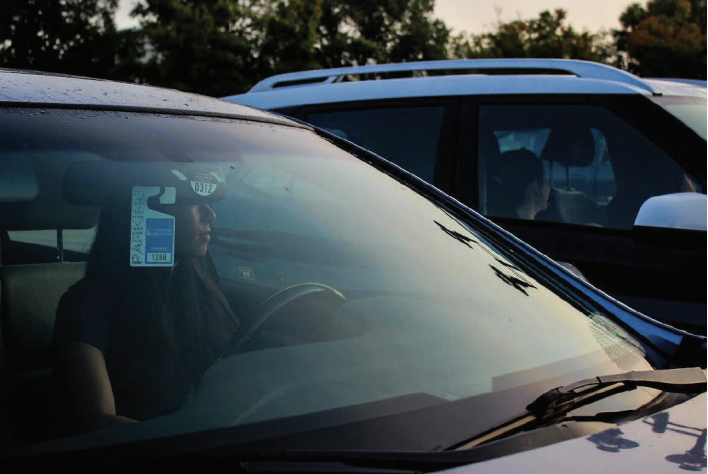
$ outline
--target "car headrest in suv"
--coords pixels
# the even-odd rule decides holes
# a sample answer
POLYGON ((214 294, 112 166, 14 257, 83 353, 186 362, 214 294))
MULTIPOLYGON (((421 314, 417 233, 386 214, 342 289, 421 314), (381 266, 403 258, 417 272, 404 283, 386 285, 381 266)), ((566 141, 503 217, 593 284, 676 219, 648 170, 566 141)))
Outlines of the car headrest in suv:
POLYGON ((588 166, 592 164, 595 153, 595 142, 592 133, 588 127, 577 123, 569 123, 565 124, 560 124, 552 128, 545 146, 541 154, 541 159, 550 162, 559 163, 565 166, 588 166))

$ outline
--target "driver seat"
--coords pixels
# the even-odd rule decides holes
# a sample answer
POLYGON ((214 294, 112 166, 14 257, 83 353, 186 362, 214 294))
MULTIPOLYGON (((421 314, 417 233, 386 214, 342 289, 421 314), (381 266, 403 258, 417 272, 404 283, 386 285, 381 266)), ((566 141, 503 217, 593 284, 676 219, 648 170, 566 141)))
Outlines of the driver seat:
MULTIPOLYGON (((589 167, 593 162, 595 155, 595 140, 589 127, 585 124, 573 121, 568 121, 553 127, 541 155, 541 159, 549 163, 549 172, 552 173, 554 164, 558 163, 565 168, 565 186, 552 191, 552 204, 561 222, 572 224, 594 224, 605 225, 605 218, 602 211, 594 201, 584 193, 573 188, 570 182, 570 167, 589 167)), ((549 176, 549 181, 552 187, 556 180, 549 176)))

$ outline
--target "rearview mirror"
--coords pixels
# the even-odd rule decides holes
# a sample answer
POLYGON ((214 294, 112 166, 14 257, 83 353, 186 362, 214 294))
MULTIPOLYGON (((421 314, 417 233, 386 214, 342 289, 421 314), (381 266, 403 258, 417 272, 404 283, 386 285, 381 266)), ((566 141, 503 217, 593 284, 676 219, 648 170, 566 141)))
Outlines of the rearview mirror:
POLYGON ((639 211, 634 223, 634 227, 652 227, 703 231, 707 231, 708 198, 705 194, 695 193, 677 193, 653 197, 644 202, 639 211))
POLYGON ((66 202, 76 205, 100 206, 112 201, 131 199, 133 186, 142 186, 168 188, 174 188, 176 204, 197 204, 217 202, 225 197, 225 174, 219 166, 199 163, 165 162, 123 162, 104 160, 91 160, 89 161, 77 161, 70 164, 65 172, 62 187, 63 198, 66 202))

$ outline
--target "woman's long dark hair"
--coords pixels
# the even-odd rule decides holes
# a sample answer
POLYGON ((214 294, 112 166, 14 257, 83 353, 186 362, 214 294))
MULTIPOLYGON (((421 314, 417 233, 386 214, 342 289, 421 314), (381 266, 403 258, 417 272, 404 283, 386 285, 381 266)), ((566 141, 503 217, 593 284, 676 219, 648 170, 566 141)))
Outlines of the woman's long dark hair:
POLYGON ((138 351, 144 376, 158 380, 195 379, 222 354, 239 323, 218 285, 206 272, 202 258, 182 258, 174 269, 134 267, 129 265, 130 243, 130 205, 125 201, 103 207, 97 232, 89 258, 86 275, 89 296, 99 308, 114 312, 112 334, 122 346, 111 350, 138 351))

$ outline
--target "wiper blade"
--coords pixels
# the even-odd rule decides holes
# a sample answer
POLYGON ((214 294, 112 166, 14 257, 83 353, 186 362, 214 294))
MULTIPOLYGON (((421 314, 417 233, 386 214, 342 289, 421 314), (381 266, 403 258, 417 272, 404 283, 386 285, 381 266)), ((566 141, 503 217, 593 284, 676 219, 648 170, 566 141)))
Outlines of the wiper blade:
MULTIPOLYGON (((564 423, 564 429, 549 421, 560 421, 567 412, 617 393, 632 390, 640 386, 658 389, 665 392, 693 394, 706 391, 706 371, 699 368, 659 370, 596 377, 553 389, 541 395, 527 407, 526 413, 444 450, 416 451, 310 449, 288 449, 274 455, 258 455, 250 458, 250 462, 267 461, 294 463, 333 463, 377 469, 410 470, 417 472, 431 472, 484 461, 514 452, 530 449, 531 443, 516 441, 511 435, 536 428, 547 427, 545 435, 534 443, 536 447, 597 432, 611 426, 601 420, 571 421, 564 423), (497 443, 489 442, 502 439, 497 443)), ((627 411, 620 412, 626 415, 627 411)))
POLYGON ((683 368, 678 369, 643 371, 596 377, 552 389, 544 393, 526 407, 526 412, 481 433, 448 448, 450 450, 464 450, 521 432, 562 421, 568 412, 616 394, 633 390, 639 387, 647 387, 657 389, 664 392, 690 394, 706 392, 706 370, 699 368, 683 368))

